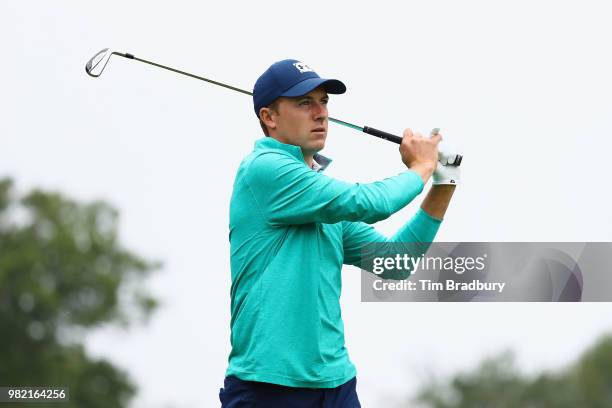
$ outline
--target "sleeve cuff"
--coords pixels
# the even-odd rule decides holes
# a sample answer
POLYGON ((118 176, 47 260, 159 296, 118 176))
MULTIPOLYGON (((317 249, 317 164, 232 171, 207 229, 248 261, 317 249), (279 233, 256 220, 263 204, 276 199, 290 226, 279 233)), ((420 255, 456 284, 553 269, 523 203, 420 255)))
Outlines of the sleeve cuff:
POLYGON ((434 225, 439 225, 443 220, 444 219, 439 219, 434 217, 430 215, 421 208, 420 207, 416 215, 417 217, 421 217, 429 221, 422 221, 425 222, 432 222, 436 224, 434 225))
POLYGON ((411 175, 410 176, 414 179, 415 179, 415 183, 417 184, 418 195, 424 189, 425 185, 423 182, 423 180, 419 174, 413 170, 409 169, 408 169, 403 173, 411 175))
POLYGON ((431 216, 421 209, 419 208, 417 212, 410 223, 410 228, 412 232, 416 238, 419 242, 432 242, 436 235, 440 225, 442 221, 431 216))

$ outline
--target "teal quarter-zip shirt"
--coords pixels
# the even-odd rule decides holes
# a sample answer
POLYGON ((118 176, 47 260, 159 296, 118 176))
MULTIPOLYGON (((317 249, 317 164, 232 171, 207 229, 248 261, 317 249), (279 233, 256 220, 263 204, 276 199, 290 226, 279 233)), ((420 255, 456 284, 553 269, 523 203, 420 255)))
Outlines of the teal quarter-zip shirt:
MULTIPOLYGON (((266 382, 295 387, 332 388, 343 384, 357 375, 345 348, 343 323, 340 310, 341 272, 343 264, 360 266, 361 246, 373 242, 432 242, 441 222, 421 210, 391 238, 384 237, 368 224, 385 219, 405 206, 421 192, 424 186, 420 175, 410 170, 374 183, 349 183, 329 178, 319 171, 308 168, 300 147, 281 143, 270 136, 256 141, 254 150, 240 164, 235 181, 230 205, 231 289, 231 351, 226 375, 232 375, 244 380, 266 382)), ((409 271, 404 275, 390 278, 401 279, 408 277, 409 271)))

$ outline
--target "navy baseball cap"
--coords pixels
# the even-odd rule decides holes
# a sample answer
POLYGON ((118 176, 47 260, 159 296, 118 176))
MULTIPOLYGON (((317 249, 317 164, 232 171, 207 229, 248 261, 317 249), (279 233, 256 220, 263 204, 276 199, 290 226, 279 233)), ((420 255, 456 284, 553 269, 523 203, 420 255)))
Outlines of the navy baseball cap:
POLYGON ((259 118, 259 110, 263 107, 267 106, 281 96, 290 97, 303 96, 321 85, 328 93, 335 94, 341 94, 346 91, 346 87, 341 81, 334 79, 326 79, 322 78, 307 65, 297 60, 291 59, 287 59, 273 63, 259 78, 254 85, 253 92, 253 101, 255 113, 259 118))

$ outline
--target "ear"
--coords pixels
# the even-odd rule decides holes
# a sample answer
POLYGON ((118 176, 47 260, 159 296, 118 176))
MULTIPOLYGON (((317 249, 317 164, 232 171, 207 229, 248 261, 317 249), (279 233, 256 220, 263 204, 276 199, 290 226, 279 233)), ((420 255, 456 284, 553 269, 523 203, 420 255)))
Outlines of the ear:
POLYGON ((270 129, 275 129, 277 125, 275 120, 276 112, 272 111, 270 108, 266 107, 262 107, 259 112, 259 116, 261 121, 270 129))

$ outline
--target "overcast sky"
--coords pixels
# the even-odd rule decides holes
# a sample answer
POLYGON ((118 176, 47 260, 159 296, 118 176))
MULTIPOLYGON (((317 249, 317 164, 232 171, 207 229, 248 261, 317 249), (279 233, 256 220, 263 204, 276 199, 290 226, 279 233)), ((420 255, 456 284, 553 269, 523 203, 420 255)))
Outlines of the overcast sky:
MULTIPOLYGON (((229 351, 229 273, 228 206, 237 165, 262 135, 249 97, 115 56, 102 77, 93 80, 84 73, 84 63, 100 49, 110 47, 248 89, 272 62, 287 58, 301 59, 323 76, 344 80, 349 92, 330 98, 331 116, 399 134, 407 127, 424 132, 439 126, 446 140, 461 148, 463 177, 437 238, 441 241, 612 241, 609 182, 612 127, 612 84, 610 5, 604 1, 575 1, 281 2, 195 2, 107 1, 94 3, 78 1, 30 2, 10 0, 0 2, 0 36, 3 46, 0 109, 0 175, 13 177, 20 192, 35 187, 55 189, 80 200, 106 199, 120 210, 121 239, 131 250, 165 263, 149 285, 164 304, 148 327, 129 331, 103 330, 88 339, 88 349, 125 367, 142 388, 132 408, 217 406, 229 351)), ((345 267, 342 302, 348 351, 358 370, 358 391, 365 407, 411 394, 426 372, 449 373, 474 366, 482 358, 508 348, 516 349, 521 367, 530 371, 558 367, 572 360, 599 335, 612 328, 609 304, 466 304, 360 303, 359 270, 345 267)), ((335 160, 326 172, 345 181, 368 182, 396 174, 403 169, 397 146, 331 123, 325 154, 335 160)), ((423 197, 376 227, 383 233, 393 234, 418 208, 423 197)))

